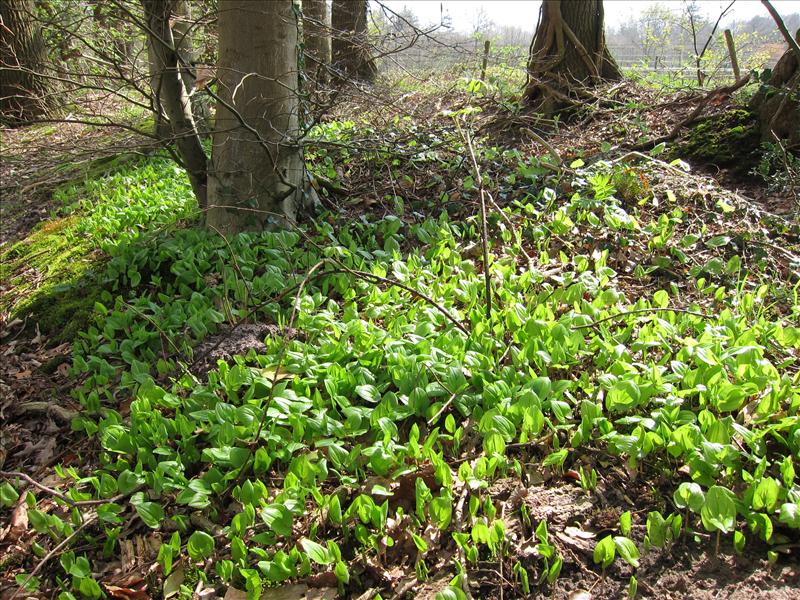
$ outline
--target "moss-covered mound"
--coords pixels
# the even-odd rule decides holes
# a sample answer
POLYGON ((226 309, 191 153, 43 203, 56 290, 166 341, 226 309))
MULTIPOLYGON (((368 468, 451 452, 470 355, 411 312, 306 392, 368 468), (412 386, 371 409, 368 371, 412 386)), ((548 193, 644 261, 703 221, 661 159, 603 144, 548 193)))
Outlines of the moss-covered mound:
POLYGON ((750 111, 742 109, 733 109, 701 120, 691 129, 686 139, 676 150, 679 158, 689 159, 701 163, 734 167, 736 171, 747 172, 758 161, 754 151, 758 148, 760 140, 757 120, 750 111))

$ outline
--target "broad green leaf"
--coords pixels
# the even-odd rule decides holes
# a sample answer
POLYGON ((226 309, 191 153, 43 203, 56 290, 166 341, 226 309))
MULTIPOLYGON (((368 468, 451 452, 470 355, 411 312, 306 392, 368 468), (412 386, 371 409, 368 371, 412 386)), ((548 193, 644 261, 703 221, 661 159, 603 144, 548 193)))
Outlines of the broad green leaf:
POLYGON ((736 512, 735 497, 731 491, 724 487, 720 486, 713 486, 707 491, 705 502, 701 510, 701 517, 704 527, 709 531, 720 531, 724 533, 730 533, 735 528, 736 512))
POLYGON ((783 503, 780 509, 779 521, 791 528, 796 529, 800 529, 800 506, 796 503, 783 503))
POLYGON ((326 565, 331 564, 334 560, 327 548, 313 541, 306 538, 301 538, 300 543, 304 550, 308 555, 310 559, 319 564, 326 565))
POLYGON ((613 537, 609 535, 598 541, 594 548, 593 559, 595 564, 601 564, 603 569, 607 568, 614 560, 616 551, 616 546, 613 537))
POLYGON ((614 544, 619 555, 629 564, 635 568, 638 568, 639 564, 638 560, 640 555, 637 547, 629 538, 622 536, 614 536, 614 544))
POLYGON ((199 530, 192 533, 187 542, 187 550, 191 559, 196 561, 208 558, 213 554, 215 546, 214 537, 205 532, 199 530))
POLYGON ((270 504, 262 509, 260 513, 262 519, 276 534, 284 536, 291 536, 293 519, 292 514, 283 504, 270 504))

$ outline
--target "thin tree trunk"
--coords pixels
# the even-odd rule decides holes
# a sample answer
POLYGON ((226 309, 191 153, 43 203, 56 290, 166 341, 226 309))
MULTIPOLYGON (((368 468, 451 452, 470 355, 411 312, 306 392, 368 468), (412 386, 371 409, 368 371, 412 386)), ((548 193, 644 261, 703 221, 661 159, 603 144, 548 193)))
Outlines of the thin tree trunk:
MULTIPOLYGON (((156 101, 162 105, 168 119, 171 138, 175 141, 178 151, 186 169, 201 210, 205 210, 207 203, 207 173, 208 161, 202 146, 194 120, 190 100, 181 75, 181 69, 169 20, 174 8, 174 2, 165 0, 142 0, 148 27, 148 42, 153 71, 158 74, 155 84, 156 94, 156 101)), ((157 112, 161 112, 156 104, 157 112)))
POLYGON ((220 0, 218 22, 219 35, 218 96, 212 154, 213 167, 209 179, 209 205, 207 225, 225 234, 262 229, 272 224, 284 225, 287 218, 293 221, 297 204, 302 196, 303 168, 302 152, 296 141, 299 131, 298 66, 297 53, 298 33, 296 17, 291 0, 274 0, 270 2, 252 2, 248 0, 220 0))
POLYGON ((305 53, 305 71, 309 81, 319 84, 325 83, 328 67, 331 61, 331 42, 328 18, 327 0, 303 0, 303 26, 305 53))
POLYGON ((55 104, 52 81, 43 76, 47 67, 47 49, 40 30, 33 19, 34 4, 32 0, 0 0, 0 114, 11 122, 25 122, 45 115, 52 111, 55 104))
POLYGON ((373 82, 377 75, 377 68, 373 59, 368 45, 367 32, 368 0, 333 0, 331 17, 332 33, 332 61, 340 79, 352 79, 365 82, 373 82))
POLYGON ((599 0, 566 1, 562 0, 545 0, 541 9, 541 18, 531 46, 528 65, 528 82, 525 92, 527 103, 550 115, 570 105, 568 95, 571 87, 608 80, 617 80, 621 78, 621 74, 605 43, 603 1, 599 0))
POLYGON ((194 90, 197 74, 195 70, 196 54, 194 44, 194 32, 192 26, 192 15, 190 3, 185 0, 178 0, 175 7, 175 18, 173 28, 173 33, 180 60, 181 75, 185 88, 189 91, 193 114, 197 128, 204 135, 209 133, 210 114, 207 106, 203 101, 202 97, 194 94, 194 90))

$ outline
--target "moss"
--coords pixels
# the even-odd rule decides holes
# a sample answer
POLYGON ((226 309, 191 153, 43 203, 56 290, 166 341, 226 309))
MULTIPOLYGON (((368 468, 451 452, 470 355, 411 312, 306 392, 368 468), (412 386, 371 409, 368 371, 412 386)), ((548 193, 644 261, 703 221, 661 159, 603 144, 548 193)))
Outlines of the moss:
POLYGON ((743 109, 734 109, 702 120, 692 128, 684 143, 676 149, 677 158, 688 158, 700 162, 723 166, 735 166, 737 170, 748 171, 754 162, 754 150, 758 147, 759 139, 758 124, 752 113, 743 109))
POLYGON ((41 332, 52 337, 56 341, 67 340, 87 324, 100 290, 96 280, 96 267, 103 262, 102 258, 85 239, 75 235, 78 217, 74 216, 42 223, 25 239, 17 243, 0 255, 0 277, 6 284, 8 289, 0 298, 0 311, 10 313, 11 317, 27 318, 29 327, 38 326, 41 332))

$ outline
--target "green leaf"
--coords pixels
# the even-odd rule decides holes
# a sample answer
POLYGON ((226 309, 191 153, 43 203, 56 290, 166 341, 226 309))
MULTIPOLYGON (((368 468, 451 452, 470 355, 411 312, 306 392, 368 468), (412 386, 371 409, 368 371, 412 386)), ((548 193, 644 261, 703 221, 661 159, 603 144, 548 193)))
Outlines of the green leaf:
POLYGON ((632 516, 630 511, 626 511, 621 515, 619 519, 620 523, 620 529, 621 533, 625 536, 629 536, 631 531, 632 525, 632 516))
POLYGON ((147 501, 144 500, 144 494, 140 492, 131 497, 130 502, 135 508, 139 516, 147 526, 155 529, 159 527, 164 519, 165 515, 163 508, 159 503, 147 501))
POLYGON ((595 564, 601 564, 603 570, 606 568, 614 561, 616 550, 615 540, 609 535, 597 542, 594 549, 593 556, 593 560, 595 564))
POLYGON ((706 246, 712 248, 716 248, 721 247, 726 245, 730 242, 731 238, 727 236, 716 236, 711 238, 705 242, 706 246))
POLYGON ((190 558, 196 561, 208 558, 213 554, 215 546, 215 542, 212 536, 205 532, 199 530, 192 533, 187 542, 187 548, 190 558))
POLYGON ((0 485, 0 505, 7 507, 13 506, 19 498, 19 495, 15 489, 10 483, 6 481, 0 485))
POLYGON ((568 449, 564 448, 548 455, 544 460, 542 464, 545 466, 554 466, 561 467, 564 463, 568 455, 568 449))
POLYGON ((263 508, 260 514, 263 521, 276 533, 283 536, 291 536, 293 520, 292 514, 283 504, 272 504, 263 508))
POLYGON ((770 513, 775 510, 779 498, 780 488, 776 480, 770 477, 764 477, 756 487, 753 497, 752 506, 754 510, 764 510, 770 513))
POLYGON ((629 564, 635 568, 638 568, 639 564, 638 560, 640 555, 638 549, 632 540, 627 537, 621 536, 614 536, 614 543, 617 551, 622 558, 629 564))
POLYGON ((673 494, 673 500, 678 508, 689 508, 695 512, 699 512, 702 508, 705 502, 705 495, 701 487, 697 483, 691 482, 683 482, 673 494))
POLYGON ((413 541, 419 552, 425 553, 428 549, 428 546, 424 539, 411 531, 411 536, 413 541))
POLYGON ((779 522, 784 524, 793 529, 800 529, 800 506, 796 503, 785 503, 781 506, 780 511, 779 522))
POLYGON ((725 487, 719 486, 713 486, 707 491, 705 502, 701 510, 701 517, 704 527, 709 531, 720 531, 724 533, 730 533, 735 527, 736 512, 735 497, 733 493, 725 487))
POLYGON ((313 541, 306 538, 301 538, 300 543, 304 550, 308 555, 310 559, 319 564, 326 565, 333 563, 333 558, 327 548, 313 541))

